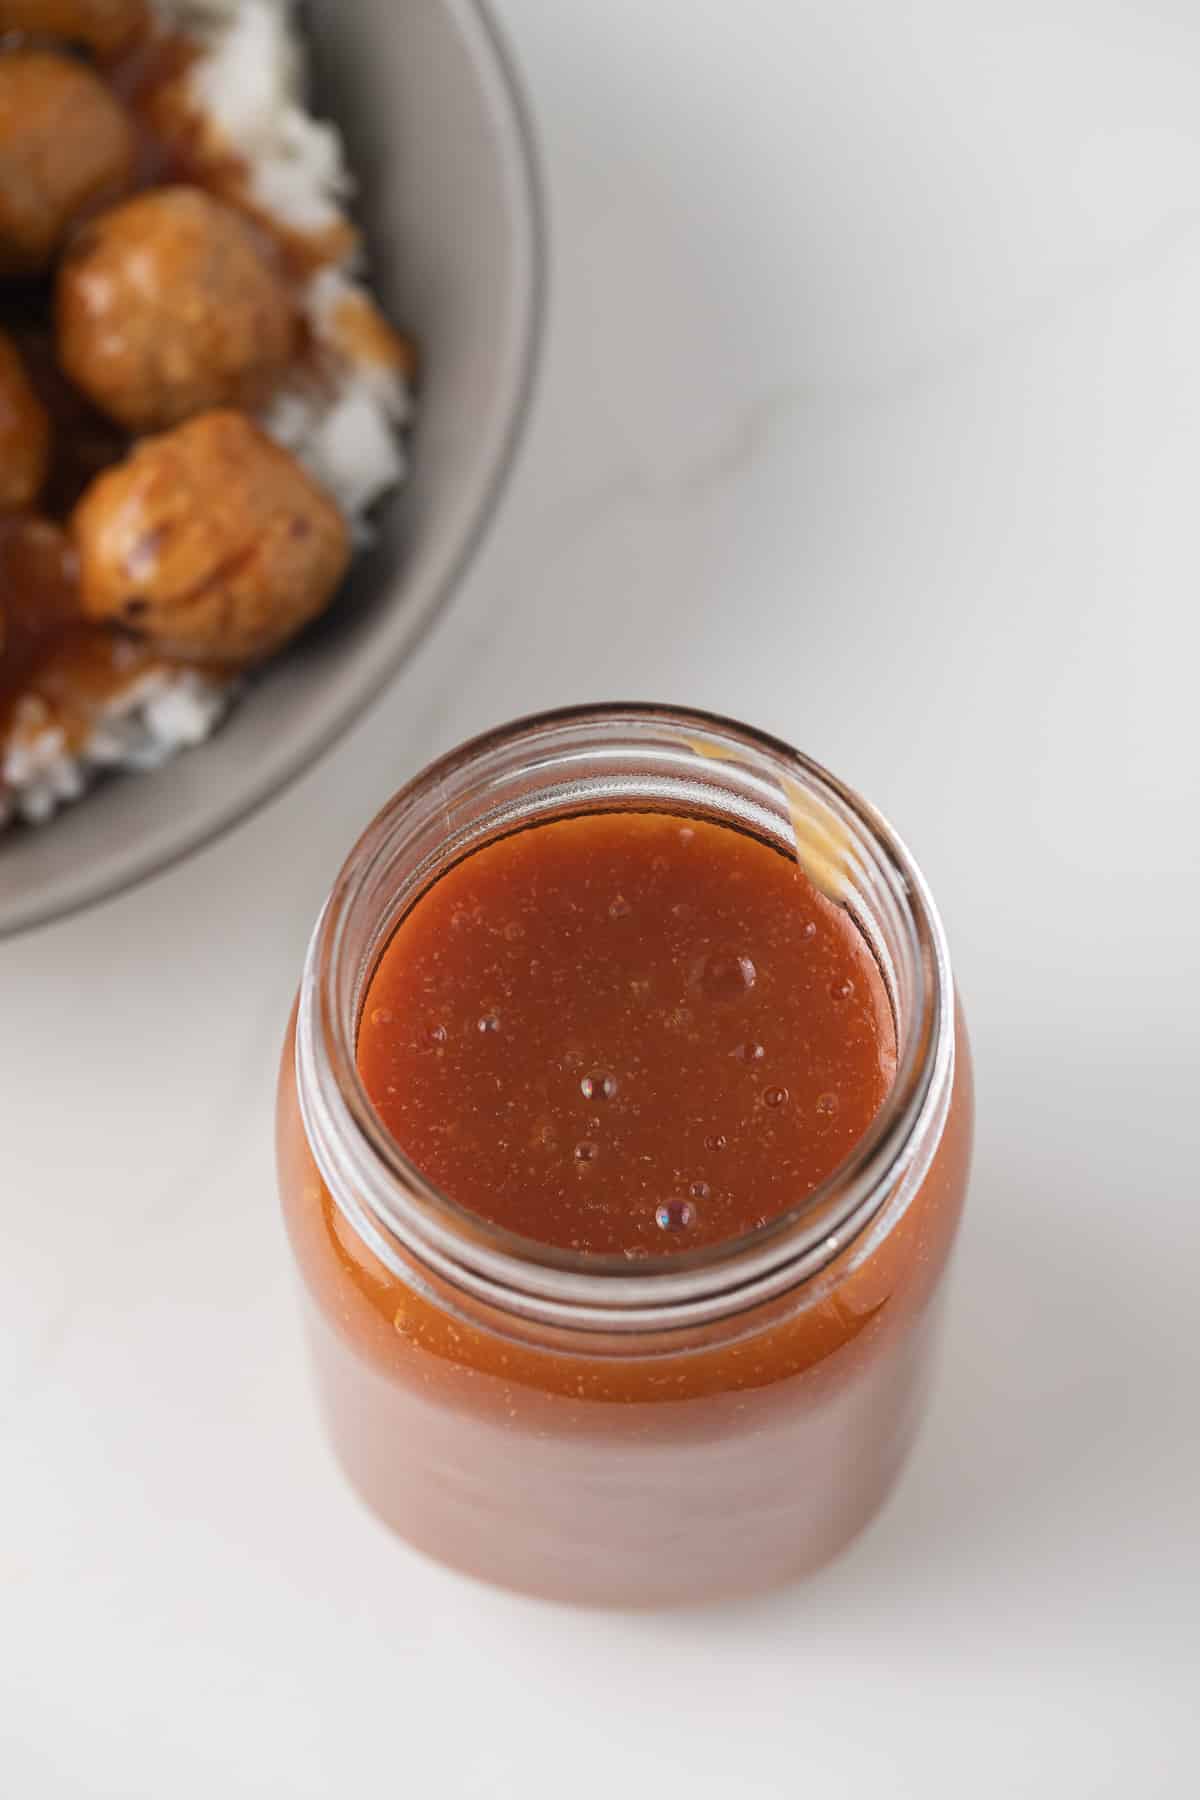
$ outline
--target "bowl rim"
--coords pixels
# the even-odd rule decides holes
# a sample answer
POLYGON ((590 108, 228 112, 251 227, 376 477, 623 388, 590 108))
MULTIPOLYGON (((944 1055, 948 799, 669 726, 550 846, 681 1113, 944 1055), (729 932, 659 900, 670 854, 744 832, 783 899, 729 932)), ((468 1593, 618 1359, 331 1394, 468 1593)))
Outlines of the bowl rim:
POLYGON ((513 52, 488 0, 449 0, 449 8, 472 38, 498 107, 497 116, 510 156, 514 202, 520 215, 527 255, 517 261, 518 304, 512 364, 502 405, 496 452, 481 478, 471 514, 432 584, 428 602, 315 732, 283 765, 249 781, 234 799, 196 826, 180 828, 173 840, 127 857, 119 866, 81 873, 47 903, 35 897, 0 913, 0 941, 58 923, 159 877, 218 840, 280 796, 317 763, 374 704, 444 614, 487 535, 517 459, 529 421, 544 341, 549 267, 548 213, 541 155, 532 109, 513 52))

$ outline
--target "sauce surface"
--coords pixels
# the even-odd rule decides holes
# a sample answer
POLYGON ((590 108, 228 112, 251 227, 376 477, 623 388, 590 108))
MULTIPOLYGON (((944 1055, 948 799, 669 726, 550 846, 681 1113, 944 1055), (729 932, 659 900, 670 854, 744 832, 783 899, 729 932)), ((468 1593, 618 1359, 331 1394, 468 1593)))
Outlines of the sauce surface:
POLYGON ((359 1028, 358 1065, 371 1102, 400 1147, 445 1194, 475 1215, 547 1245, 594 1254, 665 1255, 727 1240, 791 1209, 834 1171, 865 1133, 889 1090, 895 1069, 895 1032, 884 983, 871 952, 848 913, 821 894, 795 860, 730 827, 654 813, 608 813, 538 825, 484 847, 441 877, 402 919, 372 976, 359 1028))

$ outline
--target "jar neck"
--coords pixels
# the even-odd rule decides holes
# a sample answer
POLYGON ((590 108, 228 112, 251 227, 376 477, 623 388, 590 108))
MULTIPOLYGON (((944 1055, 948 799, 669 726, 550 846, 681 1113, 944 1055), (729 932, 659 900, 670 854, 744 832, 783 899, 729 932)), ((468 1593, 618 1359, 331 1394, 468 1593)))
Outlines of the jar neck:
POLYGON ((943 1131, 953 1079, 954 1014, 951 972, 943 929, 919 868, 884 818, 834 777, 782 743, 718 717, 665 707, 609 706, 546 714, 480 738, 435 764, 397 794, 361 837, 340 873, 311 940, 301 987, 296 1046, 297 1092, 310 1149, 334 1202, 366 1246, 401 1278, 427 1280, 440 1299, 503 1326, 516 1322, 613 1344, 702 1329, 760 1309, 808 1283, 851 1246, 866 1252, 878 1228, 890 1229, 919 1187, 943 1131), (450 866, 515 830, 584 812, 652 811, 735 826, 797 860, 821 891, 850 914, 879 964, 895 1019, 898 1070, 888 1096, 864 1138, 830 1177, 779 1217, 725 1243, 672 1256, 669 1267, 557 1250, 486 1223, 435 1189, 386 1132, 357 1073, 355 1047, 362 1005, 378 961, 403 916, 450 866))

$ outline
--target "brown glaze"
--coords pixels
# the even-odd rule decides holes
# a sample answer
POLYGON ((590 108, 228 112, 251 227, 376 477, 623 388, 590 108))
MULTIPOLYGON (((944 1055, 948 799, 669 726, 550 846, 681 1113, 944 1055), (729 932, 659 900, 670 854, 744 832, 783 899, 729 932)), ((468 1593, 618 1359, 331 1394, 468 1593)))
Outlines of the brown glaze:
POLYGON ((48 419, 51 439, 49 464, 39 508, 52 519, 64 520, 94 477, 127 454, 130 435, 97 410, 63 373, 56 357, 52 333, 47 325, 38 322, 33 308, 20 305, 20 295, 0 292, 0 309, 12 322, 12 339, 18 347, 29 381, 48 419))
POLYGON ((0 513, 28 509, 36 502, 45 481, 50 458, 51 434, 49 415, 33 387, 15 342, 0 330, 0 513))
POLYGON ((9 706, 41 664, 49 645, 79 620, 75 558, 63 531, 46 520, 24 517, 0 518, 0 734, 2 738, 9 706))
POLYGON ((402 376, 411 382, 416 373, 416 351, 411 339, 396 331, 367 293, 357 290, 345 295, 338 303, 332 321, 332 334, 343 354, 352 359, 402 376))

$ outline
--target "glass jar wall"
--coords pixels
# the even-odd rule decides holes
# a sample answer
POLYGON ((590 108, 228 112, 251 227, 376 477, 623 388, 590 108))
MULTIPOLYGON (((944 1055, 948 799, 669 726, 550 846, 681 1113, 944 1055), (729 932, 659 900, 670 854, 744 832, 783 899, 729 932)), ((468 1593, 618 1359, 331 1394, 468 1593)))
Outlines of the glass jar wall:
POLYGON ((314 934, 281 1067, 278 1144, 283 1209, 300 1272, 321 1406, 336 1454, 366 1503, 417 1548, 482 1578, 552 1598, 621 1605, 690 1601, 770 1585, 807 1572, 838 1552, 876 1512, 905 1459, 922 1412, 943 1276, 966 1190, 972 1115, 969 1057, 941 926, 918 869, 889 826, 850 790, 788 747, 727 721, 663 708, 617 707, 556 714, 498 731, 433 766, 392 800, 349 856, 314 934), (436 1191, 383 1128, 357 1075, 355 1045, 366 987, 399 923, 442 873, 496 838, 550 820, 625 809, 730 824, 793 857, 863 935, 884 979, 896 1029, 896 1079, 870 1130, 835 1173, 783 1215, 732 1241, 636 1264, 549 1248, 482 1222, 436 1191))

